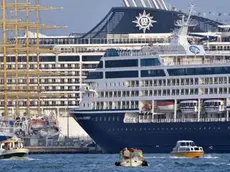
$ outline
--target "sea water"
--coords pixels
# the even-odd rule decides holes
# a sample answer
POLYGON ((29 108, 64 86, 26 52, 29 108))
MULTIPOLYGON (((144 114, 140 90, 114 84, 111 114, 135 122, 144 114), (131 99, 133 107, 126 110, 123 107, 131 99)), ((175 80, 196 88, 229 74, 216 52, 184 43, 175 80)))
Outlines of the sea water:
POLYGON ((118 155, 112 154, 73 154, 69 155, 59 154, 53 155, 29 155, 28 158, 14 158, 6 160, 0 160, 0 172, 91 172, 89 171, 96 172, 226 172, 230 171, 230 154, 206 154, 203 158, 197 159, 177 158, 171 157, 165 154, 145 154, 145 158, 151 166, 145 167, 117 167, 113 164, 119 159, 118 155))

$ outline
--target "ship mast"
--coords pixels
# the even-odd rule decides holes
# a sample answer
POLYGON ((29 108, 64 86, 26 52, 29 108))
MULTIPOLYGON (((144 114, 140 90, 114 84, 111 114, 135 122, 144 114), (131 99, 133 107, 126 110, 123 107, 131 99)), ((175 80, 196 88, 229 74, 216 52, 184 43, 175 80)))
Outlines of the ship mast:
POLYGON ((25 0, 25 2, 18 2, 18 0, 14 0, 13 2, 7 2, 7 0, 2 0, 1 6, 2 12, 1 28, 2 30, 2 43, 0 46, 0 51, 2 55, 3 59, 3 66, 0 67, 0 77, 3 78, 4 83, 3 92, 0 93, 0 97, 4 99, 4 115, 7 120, 8 118, 9 112, 9 106, 13 104, 9 104, 9 99, 16 101, 16 115, 19 115, 19 102, 26 100, 26 114, 30 116, 31 100, 36 100, 37 108, 37 112, 39 116, 40 114, 41 97, 48 97, 50 98, 55 97, 66 96, 62 94, 52 94, 42 93, 40 86, 40 78, 46 76, 56 76, 61 74, 57 72, 43 72, 40 68, 40 53, 55 53, 55 50, 51 50, 48 48, 41 48, 40 43, 39 33, 41 29, 47 29, 64 28, 66 27, 54 26, 48 26, 40 23, 39 15, 40 11, 62 9, 53 7, 41 6, 39 0, 25 0), (36 31, 36 46, 30 40, 29 33, 32 29, 36 31), (18 40, 19 32, 23 30, 25 31, 25 40, 18 40), (36 21, 32 23, 29 19, 30 13, 35 13, 36 17, 36 21), (14 19, 10 19, 7 15, 8 11, 14 11, 14 19), (15 67, 9 67, 11 61, 9 59, 14 56, 15 62, 15 67), (37 87, 31 86, 31 78, 36 78, 37 87), (35 54, 36 56, 36 67, 33 68, 30 62, 32 62, 35 54), (10 32, 14 33, 15 37, 13 38, 8 37, 10 32), (23 12, 25 15, 24 20, 19 14, 23 12), (16 81, 12 83, 9 82, 9 78, 16 81))

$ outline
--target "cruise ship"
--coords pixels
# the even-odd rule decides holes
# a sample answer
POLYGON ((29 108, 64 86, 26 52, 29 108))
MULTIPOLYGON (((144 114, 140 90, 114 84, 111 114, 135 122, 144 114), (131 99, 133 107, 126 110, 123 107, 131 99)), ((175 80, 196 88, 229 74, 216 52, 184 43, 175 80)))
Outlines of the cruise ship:
POLYGON ((115 49, 108 49, 102 58, 96 70, 89 73, 87 80, 88 85, 84 88, 85 92, 80 107, 72 110, 71 114, 82 127, 96 142, 103 149, 105 153, 113 153, 117 152, 124 147, 133 147, 139 148, 148 153, 169 153, 178 140, 192 140, 203 147, 205 152, 218 153, 230 153, 230 124, 229 120, 230 100, 230 70, 229 66, 230 62, 230 43, 229 39, 230 33, 230 25, 219 25, 219 32, 207 33, 202 34, 208 36, 206 40, 202 39, 197 42, 189 42, 188 31, 189 26, 194 25, 191 22, 191 10, 189 15, 185 20, 184 16, 176 25, 180 27, 178 31, 174 33, 168 45, 151 45, 143 47, 138 51, 130 50, 125 52, 115 49), (211 38, 216 41, 210 41, 211 38))
MULTIPOLYGON (((43 72, 60 72, 59 76, 48 76, 42 77, 38 80, 30 76, 29 83, 31 90, 36 90, 38 81, 40 84, 40 89, 42 93, 57 94, 67 94, 69 95, 57 98, 51 97, 46 97, 41 100, 42 115, 46 114, 58 117, 60 125, 65 126, 62 130, 62 133, 67 134, 66 120, 62 120, 67 116, 68 109, 79 107, 79 102, 82 101, 82 96, 84 92, 82 89, 85 85, 85 81, 86 77, 90 71, 94 71, 106 50, 110 48, 114 48, 121 51, 134 50, 140 50, 142 46, 150 44, 165 44, 169 43, 169 38, 177 27, 174 25, 183 15, 188 16, 184 13, 173 9, 168 9, 163 0, 159 1, 151 1, 152 3, 148 5, 147 3, 143 4, 137 3, 133 4, 129 1, 125 1, 126 7, 113 7, 108 13, 97 25, 88 32, 84 34, 77 34, 73 33, 67 36, 48 36, 44 34, 39 34, 40 46, 55 50, 56 53, 40 53, 40 70, 43 72)), ((221 23, 195 15, 190 17, 196 25, 190 28, 190 32, 197 33, 204 33, 208 31, 216 31, 218 27, 221 23)), ((31 116, 36 116, 38 103, 36 99, 31 99, 29 104, 31 116)), ((20 101, 19 106, 20 110, 20 114, 16 114, 22 116, 25 114, 27 105, 26 99, 20 101)), ((30 62, 30 70, 37 69, 37 61, 36 56, 31 55, 30 62)), ((26 69, 26 61, 24 57, 19 57, 18 70, 26 69)), ((11 110, 11 114, 15 114, 16 100, 9 100, 8 105, 11 110)), ((30 44, 36 44, 37 35, 30 31, 29 38, 30 44)), ((12 61, 7 64, 7 69, 15 69, 16 65, 12 56, 12 61)), ((26 86, 27 81, 24 77, 19 79, 20 88, 26 86)), ((8 79, 8 84, 10 88, 15 87, 16 80, 12 79, 8 79)), ((2 99, 0 102, 0 113, 4 112, 4 103, 2 99)), ((73 119, 69 119, 72 130, 77 125, 73 119)), ((21 44, 25 43, 27 37, 20 37, 19 40, 21 44)), ((13 43, 14 39, 9 40, 13 43)), ((0 82, 3 83, 2 77, 0 82)), ((3 64, 0 68, 3 69, 3 64)))

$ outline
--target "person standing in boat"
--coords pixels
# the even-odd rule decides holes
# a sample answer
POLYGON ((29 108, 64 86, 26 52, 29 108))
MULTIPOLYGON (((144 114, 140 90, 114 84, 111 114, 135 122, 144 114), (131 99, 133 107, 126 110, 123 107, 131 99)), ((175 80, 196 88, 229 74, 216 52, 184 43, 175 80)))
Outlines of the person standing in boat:
POLYGON ((124 159, 129 159, 130 157, 130 152, 126 147, 123 152, 123 155, 124 159))

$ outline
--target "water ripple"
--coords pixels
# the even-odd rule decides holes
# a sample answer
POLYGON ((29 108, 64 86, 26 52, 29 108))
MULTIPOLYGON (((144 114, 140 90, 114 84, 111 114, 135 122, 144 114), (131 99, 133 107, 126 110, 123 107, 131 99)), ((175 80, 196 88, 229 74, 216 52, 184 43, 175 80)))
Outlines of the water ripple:
POLYGON ((45 172, 85 172, 182 172, 186 171, 191 172, 225 172, 230 171, 230 154, 215 154, 205 155, 204 158, 199 159, 177 158, 172 157, 167 154, 146 154, 146 159, 150 165, 149 167, 128 168, 126 167, 117 167, 113 164, 118 160, 118 155, 110 155, 106 154, 102 155, 92 155, 88 154, 74 155, 64 155, 59 154, 55 155, 29 155, 29 157, 25 159, 19 159, 15 158, 7 160, 1 160, 1 171, 14 172, 45 172))

